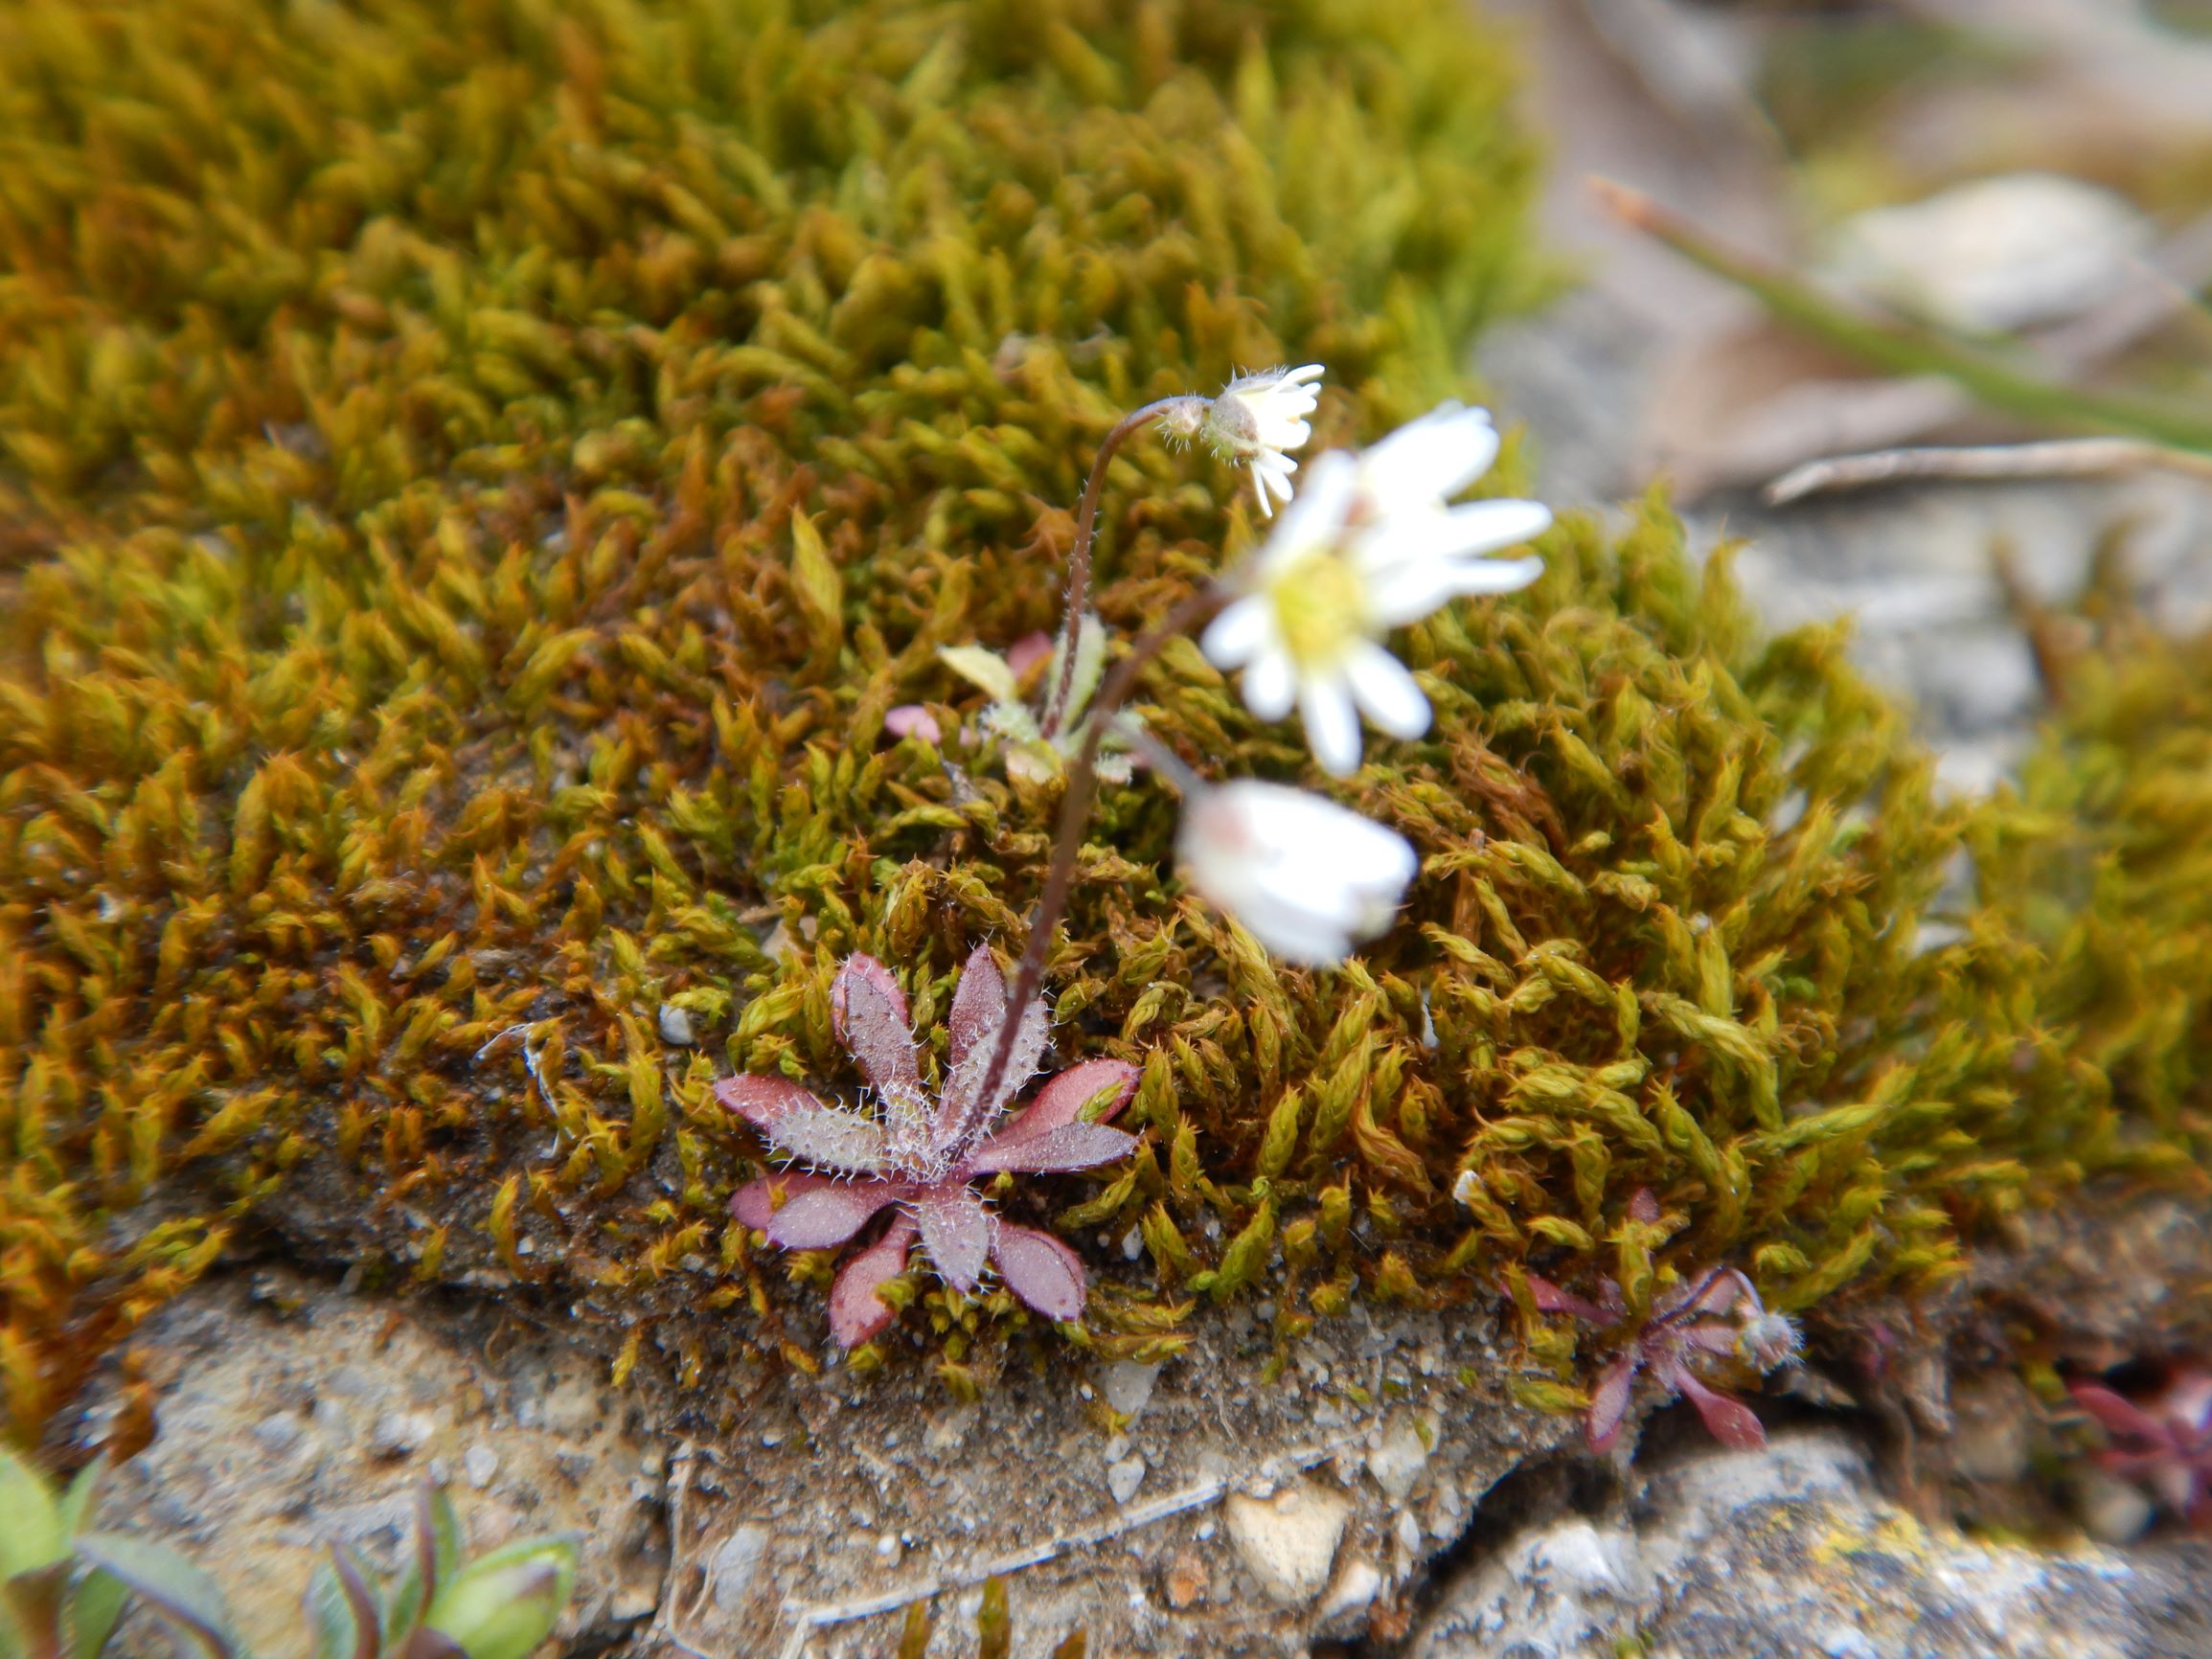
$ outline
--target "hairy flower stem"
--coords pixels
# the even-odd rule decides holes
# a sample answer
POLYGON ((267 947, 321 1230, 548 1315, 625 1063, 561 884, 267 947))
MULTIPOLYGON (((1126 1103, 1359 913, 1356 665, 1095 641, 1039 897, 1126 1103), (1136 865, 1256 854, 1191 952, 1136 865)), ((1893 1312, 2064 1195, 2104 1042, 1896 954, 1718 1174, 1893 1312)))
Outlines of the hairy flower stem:
POLYGON ((1186 596, 1159 624, 1138 639, 1129 654, 1106 678, 1089 710, 1083 744, 1070 764, 1046 886, 1032 916, 1028 940, 1005 1006, 1007 1011, 977 1099, 993 1100, 1015 1047, 1023 1011, 1040 990, 1051 938, 1064 912, 1083 835, 1096 789, 1095 758, 1107 726, 1134 688, 1139 672, 1174 637, 1191 630, 1225 602, 1229 595, 1216 583, 1186 596))
POLYGON ((1075 541, 1068 567, 1066 598, 1059 646, 1059 674, 1039 725, 1041 736, 1048 739, 1057 734, 1065 716, 1073 683, 1082 619, 1087 607, 1097 516, 1108 464, 1125 440, 1169 412, 1187 406, 1201 412, 1209 400, 1191 394, 1156 400, 1123 417, 1102 442, 1081 499, 1075 541))

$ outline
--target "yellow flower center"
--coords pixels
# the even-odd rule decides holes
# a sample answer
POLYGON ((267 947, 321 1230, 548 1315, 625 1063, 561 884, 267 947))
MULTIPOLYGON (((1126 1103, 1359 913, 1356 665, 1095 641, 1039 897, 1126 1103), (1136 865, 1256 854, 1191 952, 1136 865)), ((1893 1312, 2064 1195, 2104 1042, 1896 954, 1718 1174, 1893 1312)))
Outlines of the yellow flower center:
POLYGON ((1269 584, 1269 595, 1284 642, 1294 663, 1301 668, 1324 666, 1338 661, 1353 643, 1368 634, 1365 587, 1355 571, 1340 557, 1323 551, 1288 565, 1269 584))

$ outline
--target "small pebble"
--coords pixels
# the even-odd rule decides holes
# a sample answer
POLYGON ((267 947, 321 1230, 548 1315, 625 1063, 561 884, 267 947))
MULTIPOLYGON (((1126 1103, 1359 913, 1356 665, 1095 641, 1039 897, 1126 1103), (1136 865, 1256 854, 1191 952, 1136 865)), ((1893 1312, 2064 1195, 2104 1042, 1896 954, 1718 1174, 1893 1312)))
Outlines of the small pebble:
POLYGON ((1177 1610, 1187 1609, 1205 1592, 1210 1577, 1205 1561, 1197 1552, 1186 1549, 1176 1553, 1169 1564, 1164 1584, 1169 1605, 1177 1610))
POLYGON ((682 1008, 663 1004, 658 1011, 659 1030, 664 1041, 673 1046, 691 1047, 696 1039, 689 1012, 682 1008))
POLYGON ((2086 1531, 2104 1543, 2119 1545, 2132 1542, 2147 1529, 2153 1517, 2153 1505, 2133 1483, 2116 1478, 2097 1469, 2083 1474, 2076 1487, 2075 1504, 2086 1531))
POLYGON ((1105 1367, 1100 1379, 1106 1400, 1120 1415, 1133 1422, 1149 1405, 1160 1367, 1122 1360, 1105 1367))
POLYGON ((497 1473, 499 1463, 497 1455, 488 1446, 478 1443, 470 1444, 464 1453, 463 1467, 465 1475, 470 1486, 478 1490, 487 1489, 497 1473))
POLYGON ((1119 1462, 1128 1457, 1131 1449, 1130 1443, 1127 1436, 1118 1434, 1109 1438, 1103 1449, 1103 1456, 1108 1464, 1119 1462))
POLYGON ((1117 1504, 1126 1505, 1132 1499, 1142 1483, 1147 1471, 1147 1464, 1141 1456, 1130 1456, 1110 1466, 1107 1471, 1107 1489, 1117 1504))
POLYGON ((736 1615, 746 1605, 753 1595, 771 1537, 766 1529, 755 1523, 739 1526, 716 1550, 708 1561, 707 1578, 710 1594, 718 1609, 726 1615, 736 1615))
POLYGON ((883 1534, 877 1541, 876 1552, 879 1559, 887 1565, 896 1565, 900 1560, 902 1551, 902 1541, 896 1534, 883 1534))
POLYGON ((396 1460, 409 1457, 428 1442, 433 1431, 433 1424, 423 1414, 391 1412, 378 1419, 372 1433, 369 1449, 378 1459, 396 1460))

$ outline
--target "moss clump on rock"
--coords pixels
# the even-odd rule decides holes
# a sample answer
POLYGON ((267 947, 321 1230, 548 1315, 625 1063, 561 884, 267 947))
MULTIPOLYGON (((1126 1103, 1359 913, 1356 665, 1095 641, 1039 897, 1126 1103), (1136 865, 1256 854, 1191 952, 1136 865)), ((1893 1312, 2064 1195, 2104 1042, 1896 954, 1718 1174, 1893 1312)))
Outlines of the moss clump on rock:
MULTIPOLYGON (((1082 467, 1125 408, 1271 360, 1330 365, 1323 434, 1370 435, 1454 390, 1463 337, 1530 284, 1517 218, 1527 157, 1502 123, 1499 60, 1451 4, 933 7, 237 8, 19 10, 22 49, 1 63, 0 439, 7 446, 0 691, 0 1368, 19 1430, 53 1409, 83 1361, 255 1224, 396 1279, 536 1284, 597 1329, 621 1378, 648 1357, 693 1387, 745 1352, 818 1365, 828 1257, 765 1251, 725 1207, 763 1149, 710 1096, 735 1071, 846 1087, 828 987, 855 949, 892 965, 938 1065, 956 969, 979 941, 1015 949, 1043 874, 1058 786, 949 774, 928 740, 883 732, 895 703, 931 701, 951 732, 978 702, 936 652, 1045 625, 1082 467)), ((1941 909, 1978 810, 1933 800, 1928 760, 1824 629, 1760 642, 1718 560, 1699 575, 1656 506, 1615 543, 1585 522, 1548 536, 1549 574, 1523 596, 1448 609, 1406 634, 1439 717, 1425 740, 1378 748, 1344 797, 1409 836, 1427 860, 1397 931, 1337 974, 1285 969, 1175 886, 1173 800, 1144 778, 1103 799, 1050 973, 1062 1053, 1141 1065, 1126 1166, 1012 1187, 1001 1208, 1085 1244, 1096 1284, 1082 1344, 1132 1355, 1172 1350, 1201 1303, 1267 1297, 1283 1342, 1360 1294, 1443 1304, 1589 1264, 1639 1312, 1672 1266, 1737 1261, 1780 1308, 1950 1274, 1970 1229, 2076 1175, 2112 1118, 2007 908, 1941 909)), ((1139 443, 1113 468, 1102 615, 1126 639, 1250 535, 1233 476, 1139 443)), ((1144 681, 1152 730, 1209 770, 1288 777, 1305 762, 1186 643, 1144 681)), ((1027 1317, 1001 1288, 959 1297, 918 1275, 890 1287, 906 1315, 859 1363, 918 1344, 955 1390, 983 1386, 1027 1317)), ((1569 1338, 1530 1317, 1537 1358, 1563 1368, 1569 1338)))
POLYGON ((2074 615, 2033 618, 2055 704, 2018 785, 1976 825, 1975 852, 1983 892, 2040 955, 2038 1016, 2048 1028, 2066 1033, 2086 1086, 2109 1096, 2094 1140, 2075 1153, 2098 1166, 2187 1174, 2200 1185, 2212 1155, 2212 636, 2173 638, 2115 592, 2114 570, 2107 572, 2074 615))
MULTIPOLYGON (((964 820, 928 795, 929 757, 876 751, 884 708, 941 680, 934 648, 1050 621, 1053 557, 1091 448, 1124 405, 1285 357, 1333 365, 1336 427, 1376 428, 1449 390, 1468 332, 1532 288, 1520 219, 1530 157, 1505 119, 1506 61, 1450 4, 524 5, 163 4, 5 7, 0 102, 0 1375, 17 1429, 38 1422, 98 1349, 213 1261, 236 1221, 285 1192, 292 1222, 433 1280, 484 1255, 626 1294, 709 1264, 717 1300, 774 1301, 718 1209, 749 1148, 703 1102, 711 1074, 807 1038, 762 943, 772 920, 846 943, 880 882, 964 820), (661 1008, 684 1013, 724 1057, 663 1053, 661 1008), (542 1089, 481 1047, 523 1020, 542 1089)), ((1156 582, 1213 556, 1231 489, 1152 450, 1116 468, 1122 567, 1156 582)), ((962 868, 912 902, 946 933, 1008 926, 1016 901, 962 868)))

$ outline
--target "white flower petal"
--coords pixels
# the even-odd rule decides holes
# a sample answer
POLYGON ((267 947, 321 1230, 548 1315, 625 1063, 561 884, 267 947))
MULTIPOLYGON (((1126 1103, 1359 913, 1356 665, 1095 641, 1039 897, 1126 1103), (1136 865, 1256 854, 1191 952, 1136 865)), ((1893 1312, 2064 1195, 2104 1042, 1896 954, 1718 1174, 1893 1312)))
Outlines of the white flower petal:
POLYGON ((1449 561, 1436 558, 1399 561, 1370 575, 1368 589, 1371 612, 1380 627, 1393 627, 1415 622, 1432 613, 1460 593, 1460 570, 1449 561))
POLYGON ((1329 451, 1312 460, 1304 484, 1254 559, 1250 571, 1262 572, 1297 560, 1314 548, 1337 541, 1356 499, 1357 465, 1354 457, 1343 451, 1329 451))
POLYGON ((1368 449, 1361 458, 1364 490, 1384 512, 1438 503, 1449 498, 1488 471, 1498 451, 1498 437, 1486 410, 1447 404, 1399 429, 1368 449))
POLYGON ((1203 653, 1218 669, 1234 669, 1249 661, 1258 652, 1270 645, 1275 636, 1273 610, 1266 596, 1252 595, 1232 602, 1213 619, 1199 640, 1203 653))
POLYGON ((1486 558, 1411 560, 1398 563, 1371 577, 1369 591, 1372 613, 1379 625, 1387 627, 1421 620, 1455 597, 1500 594, 1519 590, 1540 578, 1546 566, 1539 557, 1513 560, 1486 558))
POLYGON ((1538 502, 1515 499, 1501 499, 1463 504, 1443 514, 1428 528, 1436 538, 1430 551, 1445 557, 1459 557, 1487 553, 1525 543, 1548 529, 1554 518, 1549 509, 1538 502))
POLYGON ((1357 714, 1344 680, 1310 675, 1300 680, 1297 698, 1310 747, 1323 769, 1334 776, 1347 777, 1357 769, 1362 754, 1357 714))
POLYGON ((1248 709, 1262 720, 1279 720, 1289 713, 1295 699, 1295 681, 1293 666, 1288 653, 1279 648, 1261 651, 1251 659, 1243 674, 1242 688, 1243 699, 1248 709))
POLYGON ((1547 566, 1539 556, 1531 556, 1517 559, 1478 558, 1453 561, 1457 593, 1464 596, 1504 594, 1529 586, 1541 578, 1547 566))
POLYGON ((1384 648, 1373 642, 1362 642, 1346 660, 1345 670, 1353 694, 1370 720, 1380 730, 1402 740, 1417 738, 1427 730, 1432 713, 1429 704, 1409 670, 1384 648))

